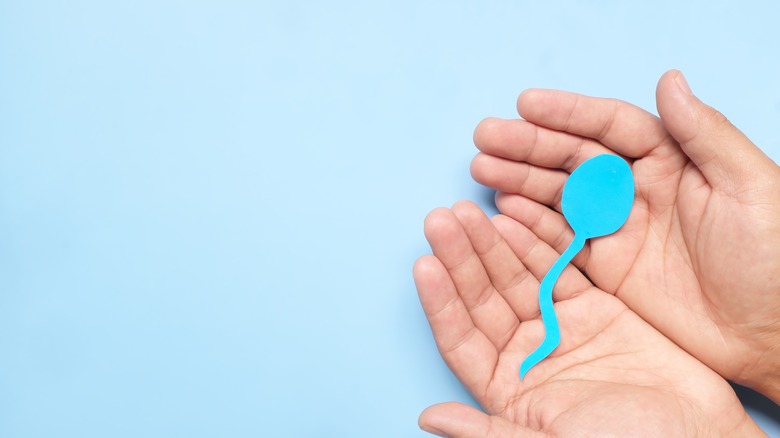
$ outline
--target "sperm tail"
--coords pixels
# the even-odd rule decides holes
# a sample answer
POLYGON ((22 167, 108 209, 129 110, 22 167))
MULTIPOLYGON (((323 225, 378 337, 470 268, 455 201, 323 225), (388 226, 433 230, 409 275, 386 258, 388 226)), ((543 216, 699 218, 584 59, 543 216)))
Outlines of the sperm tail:
POLYGON ((529 355, 522 363, 520 369, 520 375, 521 379, 525 377, 526 373, 534 366, 549 355, 560 344, 560 331, 556 314, 554 309, 552 296, 553 288, 559 277, 566 266, 581 249, 584 245, 585 239, 575 235, 569 246, 553 265, 542 280, 540 287, 539 296, 540 310, 545 329, 545 337, 540 346, 529 355))
POLYGON ((556 323, 554 329, 548 327, 546 336, 541 345, 528 356, 526 358, 522 363, 520 369, 520 376, 522 380, 528 371, 534 366, 551 354, 554 349, 560 344, 560 333, 556 323))

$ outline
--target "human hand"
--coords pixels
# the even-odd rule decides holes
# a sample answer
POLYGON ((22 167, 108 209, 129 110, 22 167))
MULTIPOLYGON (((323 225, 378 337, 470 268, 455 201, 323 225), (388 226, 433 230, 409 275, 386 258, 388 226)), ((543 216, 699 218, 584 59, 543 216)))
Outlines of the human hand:
POLYGON ((486 119, 475 130, 475 143, 482 152, 472 162, 472 174, 477 181, 506 193, 496 196, 499 210, 524 224, 558 251, 562 251, 574 236, 560 212, 561 191, 568 174, 587 158, 604 153, 621 154, 631 164, 637 186, 634 208, 625 226, 613 235, 590 241, 573 262, 601 289, 615 295, 659 331, 726 378, 754 388, 780 402, 780 168, 722 116, 692 95, 681 73, 671 70, 660 79, 657 90, 659 118, 625 102, 550 90, 527 90, 518 98, 518 111, 525 120, 486 119))
POLYGON ((422 304, 444 361, 488 413, 457 403, 437 404, 425 410, 418 421, 423 429, 442 436, 461 437, 560 436, 649 436, 734 435, 762 434, 743 409, 730 386, 723 379, 659 333, 616 298, 594 287, 579 271, 568 265, 554 288, 555 307, 560 321, 561 343, 552 354, 529 371, 522 381, 519 376, 519 364, 541 341, 544 334, 537 297, 540 280, 559 254, 520 223, 501 215, 489 220, 475 204, 461 201, 451 209, 436 209, 426 218, 425 233, 435 254, 419 258, 413 272, 422 304))

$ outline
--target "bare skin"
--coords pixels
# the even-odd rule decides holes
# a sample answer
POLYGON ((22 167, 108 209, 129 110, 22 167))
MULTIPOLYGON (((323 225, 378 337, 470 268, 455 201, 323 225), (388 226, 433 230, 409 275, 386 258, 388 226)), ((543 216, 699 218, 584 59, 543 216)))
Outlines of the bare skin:
POLYGON ((529 371, 524 380, 519 380, 519 364, 540 342, 544 334, 536 298, 540 279, 559 254, 519 222, 501 214, 489 220, 475 204, 461 201, 451 209, 435 209, 425 221, 425 232, 434 253, 418 260, 413 270, 420 298, 438 347, 448 366, 470 391, 486 412, 458 403, 435 404, 420 415, 420 427, 434 434, 453 437, 630 436, 755 436, 764 435, 746 413, 726 381, 658 332, 617 298, 597 288, 576 269, 567 266, 555 288, 556 309, 561 323, 562 343, 551 355, 529 371))
POLYGON ((474 179, 501 192, 497 197, 498 210, 530 228, 533 233, 561 253, 574 235, 560 213, 561 191, 568 174, 587 158, 604 153, 621 155, 631 164, 636 182, 636 198, 632 213, 624 227, 613 235, 590 241, 574 262, 598 288, 613 295, 674 342, 722 376, 762 392, 776 402, 780 402, 780 168, 721 115, 694 96, 680 72, 672 70, 659 79, 656 97, 660 118, 628 103, 559 91, 534 89, 523 92, 518 99, 518 111, 524 120, 485 119, 475 130, 475 142, 481 153, 471 162, 474 179))

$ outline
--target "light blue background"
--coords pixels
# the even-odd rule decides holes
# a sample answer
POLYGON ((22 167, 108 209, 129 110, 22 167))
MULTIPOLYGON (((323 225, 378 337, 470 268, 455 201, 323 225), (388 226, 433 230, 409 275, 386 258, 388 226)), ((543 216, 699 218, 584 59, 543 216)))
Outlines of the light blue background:
MULTIPOLYGON (((349 437, 424 436, 415 423, 419 412, 433 402, 470 399, 439 359, 410 278, 413 260, 426 251, 421 219, 434 207, 470 197, 491 210, 492 194, 470 180, 471 132, 485 115, 513 117, 515 96, 526 87, 551 87, 625 99, 653 111, 655 82, 667 68, 682 68, 697 95, 721 110, 777 160, 780 156, 780 72, 778 11, 771 2, 631 2, 491 2, 369 1, 338 2, 164 1, 0 1, 0 437, 334 436, 349 437)), ((778 407, 751 400, 751 412, 773 435, 780 435, 778 407)))

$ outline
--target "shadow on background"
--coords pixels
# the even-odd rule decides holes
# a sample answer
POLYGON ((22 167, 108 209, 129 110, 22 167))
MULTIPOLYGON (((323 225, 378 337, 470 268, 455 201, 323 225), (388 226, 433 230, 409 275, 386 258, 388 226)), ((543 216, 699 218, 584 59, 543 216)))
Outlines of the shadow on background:
MULTIPOLYGON (((749 412, 755 418, 756 414, 763 416, 767 419, 771 419, 774 424, 780 423, 780 407, 770 400, 761 394, 751 389, 732 383, 731 385, 742 403, 749 412)), ((773 436, 769 430, 764 431, 773 436)))

